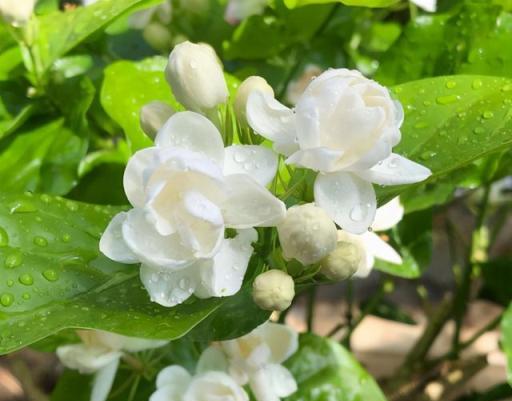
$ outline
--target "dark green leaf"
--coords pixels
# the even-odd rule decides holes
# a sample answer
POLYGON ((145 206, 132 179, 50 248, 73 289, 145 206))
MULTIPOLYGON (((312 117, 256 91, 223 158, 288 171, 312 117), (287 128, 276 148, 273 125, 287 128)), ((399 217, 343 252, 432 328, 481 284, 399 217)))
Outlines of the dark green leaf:
POLYGON ((334 341, 310 334, 303 334, 300 338, 300 348, 285 364, 296 379, 299 388, 297 392, 285 399, 289 401, 324 401, 328 400, 345 401, 386 401, 385 397, 372 377, 366 372, 346 349, 334 341))

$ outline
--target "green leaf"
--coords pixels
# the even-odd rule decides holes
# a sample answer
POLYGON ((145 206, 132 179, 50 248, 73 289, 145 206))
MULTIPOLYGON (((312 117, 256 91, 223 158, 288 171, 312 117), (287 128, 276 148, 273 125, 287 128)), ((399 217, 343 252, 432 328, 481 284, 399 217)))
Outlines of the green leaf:
POLYGON ((57 120, 35 125, 24 125, 25 129, 18 133, 15 137, 4 139, 0 146, 3 150, 0 154, 0 179, 2 183, 2 190, 7 191, 26 191, 26 190, 56 194, 65 194, 75 185, 76 181, 78 164, 85 153, 87 144, 85 139, 76 135, 64 125, 63 119, 57 120))
POLYGON ((117 17, 134 7, 150 3, 150 0, 103 0, 86 7, 78 7, 74 10, 65 12, 56 11, 33 19, 29 28, 36 33, 32 51, 36 62, 33 68, 40 77, 44 74, 56 60, 74 48, 89 37, 109 24, 117 17))
POLYGON ((315 4, 338 3, 342 3, 349 6, 367 7, 378 8, 387 7, 397 3, 400 0, 284 0, 285 5, 290 8, 301 7, 308 5, 315 4))
POLYGON ((324 401, 328 400, 345 401, 386 401, 385 397, 372 377, 367 373, 347 350, 337 343, 331 340, 310 334, 303 334, 300 338, 300 348, 285 364, 297 381, 299 390, 285 400, 288 401, 324 401))
POLYGON ((203 321, 192 335, 196 338, 213 340, 239 336, 251 330, 269 317, 268 313, 258 309, 250 297, 250 283, 235 296, 202 300, 192 299, 174 308, 165 308, 151 302, 139 279, 139 269, 137 265, 125 265, 112 262, 100 254, 98 244, 101 233, 119 208, 88 205, 46 195, 21 195, 0 193, 0 269, 2 273, 0 284, 0 354, 7 353, 42 339, 61 330, 69 328, 89 328, 105 330, 136 337, 173 339, 181 337, 203 321))
POLYGON ((512 299, 512 288, 510 285, 512 278, 512 260, 508 259, 498 259, 487 263, 479 264, 484 281, 483 294, 492 300, 506 306, 509 304, 512 299))
POLYGON ((512 303, 511 303, 505 313, 502 320, 501 325, 502 339, 501 343, 507 359, 507 378, 510 385, 512 385, 512 303))
POLYGON ((140 127, 139 114, 141 107, 150 102, 157 100, 165 102, 176 109, 183 109, 174 97, 164 77, 164 71, 167 61, 164 57, 155 57, 138 62, 122 61, 109 65, 105 70, 105 76, 101 92, 101 102, 108 115, 121 126, 125 132, 130 148, 134 151, 150 146, 152 142, 144 133, 140 127))
MULTIPOLYGON (((512 79, 481 76, 449 76, 416 81, 394 87, 394 92, 405 108, 405 120, 402 129, 402 141, 393 151, 422 164, 432 169, 432 175, 426 183, 431 183, 443 178, 479 159, 490 154, 509 148, 512 143, 512 79)), ((405 190, 409 190, 425 183, 420 183, 407 186, 377 188, 378 198, 382 203, 393 198, 405 190)))

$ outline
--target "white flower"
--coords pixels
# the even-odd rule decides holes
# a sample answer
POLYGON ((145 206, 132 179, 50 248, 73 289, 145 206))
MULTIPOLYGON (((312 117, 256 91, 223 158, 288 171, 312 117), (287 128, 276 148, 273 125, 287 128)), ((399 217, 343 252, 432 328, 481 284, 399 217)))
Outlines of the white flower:
POLYGON ((133 209, 116 215, 110 223, 100 241, 100 250, 111 259, 124 263, 141 263, 141 279, 153 300, 164 306, 175 306, 194 294, 202 298, 233 295, 239 290, 253 250, 250 244, 257 240, 257 233, 252 227, 272 227, 284 217, 286 207, 264 187, 273 179, 277 168, 277 156, 269 149, 263 147, 235 145, 224 149, 219 131, 208 119, 199 114, 187 111, 174 114, 159 131, 155 139, 156 146, 139 151, 129 160, 124 177, 124 189, 133 209), (225 228, 237 229, 237 237, 224 239, 225 228))
POLYGON ((241 21, 253 15, 259 15, 263 13, 265 8, 267 4, 267 0, 229 0, 228 4, 226 8, 224 18, 228 23, 233 24, 237 24, 241 21))
POLYGON ((193 111, 205 113, 210 111, 220 104, 225 103, 228 97, 228 91, 226 82, 224 78, 222 66, 214 50, 210 45, 202 43, 196 44, 186 41, 176 46, 170 54, 168 64, 165 71, 166 78, 171 87, 176 99, 188 109, 193 111))
POLYGON ((294 258, 304 265, 316 263, 326 256, 335 249, 337 240, 336 227, 326 212, 313 204, 306 204, 304 205, 294 206, 287 210, 286 216, 277 226, 278 234, 284 257, 288 259, 294 258))
POLYGON ((248 401, 249 397, 243 388, 237 384, 227 373, 216 371, 201 373, 196 376, 191 376, 189 372, 182 367, 177 365, 173 365, 166 368, 160 372, 157 378, 157 391, 151 395, 149 401, 248 401))
POLYGON ((140 122, 142 130, 151 138, 155 138, 157 132, 162 128, 165 123, 175 112, 172 107, 167 104, 163 102, 157 101, 153 101, 143 106, 140 111, 140 122))
POLYGON ((437 0, 409 0, 413 3, 419 7, 429 12, 435 12, 437 7, 437 0))
POLYGON ((170 0, 166 0, 162 2, 163 3, 136 12, 130 16, 128 22, 128 26, 137 29, 143 29, 154 19, 160 23, 165 25, 170 23, 172 19, 172 6, 170 0))
POLYGON ((246 113, 247 101, 249 96, 252 91, 258 90, 269 95, 273 97, 274 96, 274 92, 271 86, 267 82, 266 80, 258 76, 251 76, 244 80, 238 89, 234 105, 234 109, 239 122, 244 125, 247 125, 246 113))
POLYGON ((77 331, 83 342, 84 343, 62 346, 58 347, 56 352, 62 363, 68 368, 77 370, 83 374, 95 374, 90 401, 102 401, 106 400, 111 389, 123 351, 132 352, 137 352, 149 349, 156 348, 166 345, 168 341, 150 340, 128 337, 109 332, 92 330, 88 331, 82 330, 77 331))
POLYGON ((354 275, 356 277, 363 278, 369 275, 375 263, 375 259, 383 260, 398 265, 402 264, 402 259, 395 249, 380 237, 376 232, 388 230, 400 222, 403 216, 404 210, 398 197, 378 209, 377 210, 375 219, 372 225, 372 232, 366 232, 361 235, 351 234, 343 231, 339 231, 338 241, 345 243, 352 244, 357 247, 362 255, 354 275))
POLYGON ((234 340, 225 341, 211 347, 204 352, 199 362, 199 366, 207 366, 211 369, 216 367, 221 370, 227 368, 231 376, 241 385, 249 384, 252 391, 257 401, 277 401, 294 393, 297 389, 296 381, 290 372, 281 364, 298 350, 298 334, 288 327, 283 325, 267 322, 257 328, 247 335, 234 340))
POLYGON ((273 269, 265 272, 257 276, 253 283, 253 288, 252 295, 255 302, 261 309, 272 311, 282 311, 288 308, 291 304, 295 295, 294 281, 292 277, 280 270, 273 269))
POLYGON ((430 170, 399 155, 392 153, 392 149, 401 139, 400 127, 403 120, 403 111, 399 102, 392 99, 387 89, 373 81, 366 78, 357 71, 342 69, 332 69, 325 72, 311 82, 300 98, 294 110, 287 108, 270 96, 258 91, 251 93, 247 106, 247 120, 254 130, 274 142, 274 148, 288 157, 287 162, 319 172, 314 186, 315 202, 344 230, 358 234, 365 232, 373 221, 376 209, 376 198, 372 183, 387 185, 407 184, 422 181, 430 175, 430 170))
POLYGON ((35 5, 37 0, 0 0, 0 13, 6 22, 10 23, 15 26, 22 26, 28 22, 34 10, 35 5))

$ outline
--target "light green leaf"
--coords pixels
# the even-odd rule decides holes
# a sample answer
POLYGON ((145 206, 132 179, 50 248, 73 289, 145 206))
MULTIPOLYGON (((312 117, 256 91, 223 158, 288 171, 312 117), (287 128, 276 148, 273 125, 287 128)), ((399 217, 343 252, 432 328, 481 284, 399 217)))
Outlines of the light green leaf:
POLYGON ((289 8, 301 7, 304 6, 314 4, 341 3, 350 6, 367 7, 378 8, 387 7, 397 3, 400 0, 284 0, 285 5, 289 8))
POLYGON ((507 358, 507 378, 510 385, 512 385, 512 304, 510 304, 503 317, 501 324, 502 340, 501 344, 507 358))
POLYGON ((182 336, 197 326, 191 336, 211 340, 239 336, 251 330, 269 317, 269 313, 259 310, 252 300, 248 288, 241 290, 236 296, 225 298, 214 298, 203 300, 192 299, 174 308, 165 308, 151 302, 139 279, 139 269, 137 265, 125 265, 112 262, 100 254, 98 244, 101 233, 119 208, 94 206, 43 195, 20 195, 0 193, 0 269, 2 273, 0 284, 0 354, 11 352, 67 328, 87 328, 102 329, 136 337, 174 339, 182 336))
POLYGON ((74 10, 65 12, 56 11, 33 19, 28 29, 36 33, 32 51, 36 64, 32 67, 40 77, 50 68, 53 62, 74 48, 89 37, 109 24, 117 17, 134 7, 151 3, 151 0, 102 0, 86 7, 78 7, 74 10))
POLYGON ((299 390, 285 400, 288 401, 324 401, 328 400, 345 401, 386 401, 385 397, 372 377, 361 366, 347 350, 337 343, 328 339, 310 334, 303 334, 300 338, 300 348, 285 364, 297 381, 299 390))
MULTIPOLYGON (((412 82, 394 87, 394 92, 405 108, 405 120, 402 130, 402 141, 393 151, 422 164, 432 169, 432 175, 427 182, 434 182, 446 176, 478 159, 495 152, 509 148, 512 143, 512 79, 481 76, 464 76, 460 75, 427 79, 412 82)), ((378 198, 383 203, 406 190, 412 190, 422 183, 412 185, 393 187, 377 187, 378 198)))
POLYGON ((140 127, 139 116, 140 109, 149 102, 157 100, 165 102, 176 109, 183 109, 174 97, 164 77, 164 71, 167 61, 164 57, 155 57, 138 62, 122 61, 110 65, 105 70, 105 76, 101 93, 101 102, 109 116, 119 124, 125 132, 131 150, 135 151, 151 145, 152 141, 146 136, 140 127))

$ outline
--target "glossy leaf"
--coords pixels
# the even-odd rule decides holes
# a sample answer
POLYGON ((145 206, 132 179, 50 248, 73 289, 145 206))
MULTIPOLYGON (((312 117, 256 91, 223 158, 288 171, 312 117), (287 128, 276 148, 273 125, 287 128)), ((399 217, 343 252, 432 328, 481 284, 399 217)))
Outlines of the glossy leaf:
POLYGON ((135 151, 151 145, 152 141, 146 136, 140 127, 139 116, 140 108, 151 101, 159 100, 167 103, 176 109, 182 109, 173 96, 171 90, 164 77, 164 71, 167 61, 164 57, 155 57, 139 62, 120 61, 112 64, 105 69, 105 77, 101 93, 101 102, 109 116, 123 128, 131 150, 135 151))
POLYGON ((175 308, 165 308, 151 302, 139 279, 138 265, 124 265, 112 262, 99 253, 98 244, 101 233, 118 208, 94 206, 42 195, 16 195, 1 193, 0 198, 0 269, 2 273, 0 284, 0 355, 30 344, 66 328, 96 328, 137 337, 169 339, 178 338, 187 333, 204 320, 195 331, 194 336, 201 339, 218 339, 238 336, 251 330, 268 318, 268 313, 259 310, 253 303, 248 288, 233 297, 202 300, 193 299, 175 308))
MULTIPOLYGON (((427 166, 432 170, 432 175, 426 183, 434 182, 468 165, 474 161, 490 154, 509 148, 512 143, 512 79, 480 76, 466 76, 462 75, 427 79, 408 83, 394 87, 394 93, 403 105, 406 113, 402 133, 402 141, 393 151, 427 166)), ((377 189, 379 200, 384 203, 404 191, 410 191, 424 182, 408 186, 382 187, 377 189)))
POLYGON ((57 11, 43 15, 33 20, 30 29, 37 33, 33 51, 36 56, 35 63, 32 68, 39 76, 43 75, 51 66, 53 62, 74 48, 89 37, 109 24, 117 17, 134 7, 146 4, 151 4, 151 0, 103 0, 86 7, 78 7, 74 10, 65 12, 57 11))
POLYGON ((303 334, 300 338, 300 348, 285 364, 297 381, 299 390, 285 400, 288 401, 323 401, 327 400, 346 401, 360 401, 364 400, 379 401, 386 401, 385 397, 372 377, 361 366, 347 350, 337 343, 331 340, 310 334, 303 334))

